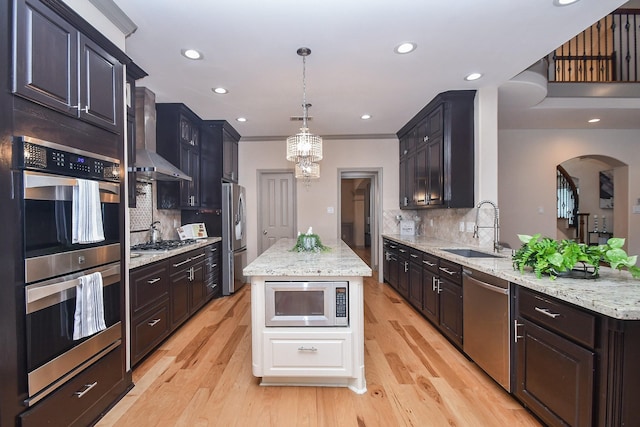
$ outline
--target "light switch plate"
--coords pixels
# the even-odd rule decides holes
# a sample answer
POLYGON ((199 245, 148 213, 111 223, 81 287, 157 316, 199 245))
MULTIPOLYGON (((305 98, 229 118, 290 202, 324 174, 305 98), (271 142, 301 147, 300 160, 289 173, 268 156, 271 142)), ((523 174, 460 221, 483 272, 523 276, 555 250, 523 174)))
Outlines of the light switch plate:
POLYGON ((632 213, 635 214, 640 214, 640 205, 634 205, 632 209, 632 213))

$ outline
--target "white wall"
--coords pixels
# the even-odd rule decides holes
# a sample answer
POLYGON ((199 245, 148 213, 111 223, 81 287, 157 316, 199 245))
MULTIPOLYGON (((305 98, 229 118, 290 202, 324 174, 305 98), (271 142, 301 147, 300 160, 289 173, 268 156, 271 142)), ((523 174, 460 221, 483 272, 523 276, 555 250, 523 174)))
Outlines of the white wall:
MULTIPOLYGON (((331 240, 339 238, 338 210, 340 194, 338 194, 338 169, 379 168, 383 170, 380 182, 382 193, 382 211, 398 210, 399 168, 398 139, 393 138, 368 140, 362 139, 336 140, 323 140, 324 159, 320 162, 320 179, 313 181, 307 189, 300 181, 297 186, 297 202, 296 213, 298 230, 304 232, 311 226, 323 240, 331 240), (333 207, 334 213, 327 213, 328 207, 333 207)), ((258 229, 257 202, 258 170, 274 170, 293 169, 293 164, 285 160, 285 137, 280 141, 239 141, 239 183, 246 187, 247 207, 248 263, 256 258, 259 238, 258 229)))
MULTIPOLYGON (((626 216, 628 234, 624 236, 627 240, 627 252, 631 254, 640 254, 640 214, 632 214, 630 210, 640 196, 640 130, 503 130, 499 131, 499 180, 498 184, 501 213, 501 239, 508 242, 514 247, 521 246, 516 234, 529 234, 540 233, 552 237, 556 235, 556 166, 571 158, 587 155, 601 155, 617 159, 628 165, 628 187, 622 185, 619 195, 616 187, 616 212, 620 208, 626 216)), ((615 221, 619 222, 617 214, 615 221)))

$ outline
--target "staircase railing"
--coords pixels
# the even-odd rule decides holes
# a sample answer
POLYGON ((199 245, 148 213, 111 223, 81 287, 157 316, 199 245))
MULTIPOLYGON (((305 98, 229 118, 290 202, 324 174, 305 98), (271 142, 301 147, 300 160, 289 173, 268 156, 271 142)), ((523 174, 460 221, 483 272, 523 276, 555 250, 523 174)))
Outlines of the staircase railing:
POLYGON ((635 9, 619 9, 611 14, 606 16, 583 31, 549 55, 549 81, 562 82, 640 82, 640 61, 638 57, 640 46, 640 11, 635 9))
POLYGON ((562 166, 558 165, 557 168, 557 219, 567 219, 568 228, 576 228, 578 225, 578 210, 579 202, 578 189, 570 175, 568 173, 562 166))

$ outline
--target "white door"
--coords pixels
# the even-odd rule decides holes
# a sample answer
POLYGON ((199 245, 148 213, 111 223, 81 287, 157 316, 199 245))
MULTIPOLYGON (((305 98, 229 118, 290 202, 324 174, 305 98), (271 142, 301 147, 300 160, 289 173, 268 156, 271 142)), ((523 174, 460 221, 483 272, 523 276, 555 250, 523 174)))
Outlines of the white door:
POLYGON ((295 221, 295 186, 296 182, 292 172, 260 172, 259 179, 260 185, 258 197, 260 210, 258 214, 259 220, 259 231, 261 235, 259 251, 258 256, 281 238, 294 238, 296 226, 295 221))

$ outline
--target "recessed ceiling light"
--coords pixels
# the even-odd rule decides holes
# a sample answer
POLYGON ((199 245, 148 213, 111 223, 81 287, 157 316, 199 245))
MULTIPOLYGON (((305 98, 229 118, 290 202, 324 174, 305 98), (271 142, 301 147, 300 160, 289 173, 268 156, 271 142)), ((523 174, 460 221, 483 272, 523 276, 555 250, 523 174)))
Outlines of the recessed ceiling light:
POLYGON ((591 118, 593 119, 589 119, 588 122, 589 123, 596 123, 600 121, 600 119, 598 118, 591 118))
POLYGON ((555 6, 560 6, 558 7, 570 5, 579 1, 580 0, 554 0, 553 2, 555 6))
POLYGON ((366 120, 371 119, 371 115, 369 114, 363 114, 361 117, 362 120, 366 120))
POLYGON ((227 94, 228 92, 228 90, 222 87, 215 87, 217 88, 213 88, 212 91, 217 94, 227 94))
POLYGON ((248 120, 244 117, 239 117, 235 119, 237 120, 235 121, 241 122, 245 122, 248 120))
POLYGON ((194 49, 183 49, 181 52, 183 56, 184 56, 189 59, 196 60, 202 59, 203 57, 202 53, 194 49))
POLYGON ((409 53, 413 51, 417 48, 417 44, 413 42, 404 42, 394 47, 394 52, 400 54, 405 54, 409 53))
POLYGON ((482 77, 482 74, 480 73, 472 73, 468 75, 465 78, 466 81, 473 81, 478 79, 482 77))

